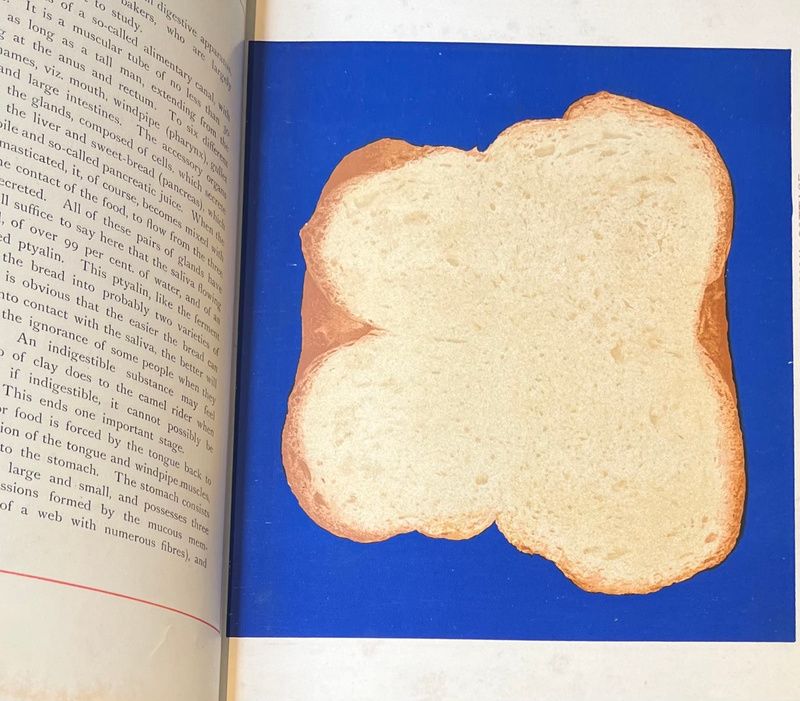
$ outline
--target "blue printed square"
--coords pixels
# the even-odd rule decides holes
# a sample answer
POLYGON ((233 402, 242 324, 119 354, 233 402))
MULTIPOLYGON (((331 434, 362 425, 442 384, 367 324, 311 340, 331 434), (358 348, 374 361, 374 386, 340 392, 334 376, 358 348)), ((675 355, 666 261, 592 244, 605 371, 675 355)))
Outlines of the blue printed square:
POLYGON ((787 641, 795 639, 791 260, 790 51, 399 43, 255 43, 250 51, 236 455, 228 633, 233 636, 330 636, 555 640, 787 641), (614 596, 589 593, 575 586, 547 559, 521 554, 493 527, 466 541, 436 540, 414 533, 373 544, 360 544, 334 536, 316 525, 301 509, 288 486, 281 458, 281 434, 301 344, 300 308, 304 269, 298 232, 313 213, 323 185, 338 162, 351 151, 383 137, 393 137, 417 144, 485 149, 503 129, 520 120, 560 117, 573 101, 597 91, 610 91, 663 107, 697 124, 715 142, 731 174, 735 201, 734 235, 727 270, 729 334, 746 454, 747 496, 740 540, 720 566, 651 594, 614 596))

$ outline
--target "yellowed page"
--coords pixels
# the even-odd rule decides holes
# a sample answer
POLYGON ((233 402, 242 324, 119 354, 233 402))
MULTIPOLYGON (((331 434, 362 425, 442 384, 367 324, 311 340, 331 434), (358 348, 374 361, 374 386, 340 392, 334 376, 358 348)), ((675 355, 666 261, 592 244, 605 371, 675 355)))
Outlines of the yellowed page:
POLYGON ((244 10, 239 0, 73 0, 29 0, 4 4, 0 32, 0 442, 0 699, 213 699, 218 695, 226 470, 243 66, 244 10))

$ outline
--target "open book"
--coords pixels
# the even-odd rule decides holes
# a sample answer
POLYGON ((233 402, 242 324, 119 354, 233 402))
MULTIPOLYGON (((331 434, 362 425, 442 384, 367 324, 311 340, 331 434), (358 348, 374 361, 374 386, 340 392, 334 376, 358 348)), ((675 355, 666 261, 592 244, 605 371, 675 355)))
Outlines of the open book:
MULTIPOLYGON (((526 4, 510 0, 497 12, 459 6, 447 21, 419 3, 388 3, 381 21, 358 3, 265 3, 256 35, 271 41, 247 44, 257 7, 242 0, 27 0, 3 4, 0 19, 0 653, 0 699, 192 700, 536 698, 797 698, 792 350, 792 146, 790 53, 797 43, 777 1, 754 42, 744 15, 699 15, 682 28, 665 15, 655 28, 642 10, 600 16, 576 5, 587 24, 553 11, 552 26, 534 26, 526 4), (529 281, 569 268, 574 279, 600 274, 552 251, 494 239, 479 256, 463 242, 495 215, 502 188, 516 188, 520 220, 602 241, 606 230, 562 207, 548 224, 532 183, 556 193, 566 176, 546 178, 507 145, 519 136, 540 159, 562 150, 593 154, 592 184, 610 201, 620 190, 601 167, 620 153, 590 141, 594 133, 618 145, 629 138, 619 125, 637 134, 645 177, 618 166, 639 188, 618 219, 680 189, 695 204, 723 254, 659 298, 658 309, 710 309, 707 287, 716 290, 715 330, 701 335, 734 407, 728 433, 697 429, 708 410, 691 379, 692 365, 667 364, 648 376, 661 397, 686 382, 685 401, 657 405, 637 389, 648 434, 631 438, 640 457, 666 445, 672 455, 736 454, 721 491, 727 531, 715 530, 716 507, 689 512, 716 477, 705 470, 671 506, 682 537, 696 525, 699 539, 665 580, 629 553, 668 560, 658 534, 667 527, 636 509, 625 519, 642 548, 619 548, 610 526, 586 534, 577 527, 599 511, 593 491, 563 489, 581 562, 512 521, 528 507, 521 463, 506 459, 513 500, 486 502, 496 475, 486 468, 520 416, 518 396, 502 404, 503 372, 460 401, 481 420, 448 417, 440 395, 459 382, 465 327, 487 335, 497 316, 478 309, 523 268, 529 281), (396 295, 417 305, 400 323, 414 343, 389 345, 371 371, 361 360, 338 375, 334 350, 394 324, 392 305, 396 295), (401 378, 445 373, 434 395, 358 394, 394 381, 374 370, 397 361, 401 378), (463 188, 445 216, 463 236, 444 245, 418 228, 446 211, 418 202, 463 188), (351 432, 361 430, 373 456, 413 448, 406 462, 370 460, 363 478, 354 477, 351 432), (723 162, 706 193, 697 143, 723 162), (400 430, 394 403, 416 407, 415 441, 400 430), (314 235, 324 225, 345 252, 317 252, 314 235), (446 304, 425 297, 430 279, 451 279, 446 304), (438 332, 426 346, 415 323, 433 314, 438 332), (387 246, 360 243, 397 225, 400 236, 387 246), (470 168, 493 159, 514 164, 500 175, 470 168), (312 364, 330 374, 321 390, 302 373, 312 364), (760 47, 756 49, 612 48, 624 46, 760 47), (423 519, 431 493, 447 507, 423 519), (354 505, 379 493, 384 500, 363 513, 354 505), (480 281, 493 254, 492 292, 480 281), (446 464, 437 483, 425 470, 446 464)), ((630 379, 639 344, 672 362, 684 352, 626 296, 618 311, 641 323, 591 368, 613 368, 605 396, 630 379)), ((512 319, 514 329, 535 327, 559 336, 557 296, 532 284, 518 296, 551 295, 520 309, 541 310, 557 321, 530 325, 533 312, 512 319)), ((583 396, 580 349, 572 341, 554 354, 574 364, 550 389, 583 396)), ((629 293, 625 276, 606 273, 601 283, 621 298, 629 293)), ((602 250, 609 262, 640 258, 623 244, 602 250)), ((587 312, 594 328, 619 322, 612 312, 587 312)), ((561 416, 534 429, 558 434, 571 419, 561 416)), ((657 239, 655 274, 672 262, 657 239)), ((585 401, 579 410, 601 422, 601 404, 585 401)), ((613 479, 608 493, 630 489, 625 479, 613 479)), ((564 467, 558 480, 584 479, 564 467)))

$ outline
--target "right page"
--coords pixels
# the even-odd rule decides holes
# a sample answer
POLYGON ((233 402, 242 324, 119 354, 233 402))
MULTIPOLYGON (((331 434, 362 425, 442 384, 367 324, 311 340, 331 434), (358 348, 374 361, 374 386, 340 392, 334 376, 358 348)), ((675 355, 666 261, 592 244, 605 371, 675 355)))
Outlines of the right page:
POLYGON ((229 697, 237 699, 427 698, 797 699, 793 334, 794 244, 792 150, 792 8, 772 2, 754 18, 728 4, 658 10, 576 3, 563 12, 511 0, 496 7, 428 11, 419 3, 387 3, 378 14, 356 1, 334 13, 315 3, 302 16, 280 2, 261 9, 262 38, 250 48, 237 437, 229 614, 229 697))

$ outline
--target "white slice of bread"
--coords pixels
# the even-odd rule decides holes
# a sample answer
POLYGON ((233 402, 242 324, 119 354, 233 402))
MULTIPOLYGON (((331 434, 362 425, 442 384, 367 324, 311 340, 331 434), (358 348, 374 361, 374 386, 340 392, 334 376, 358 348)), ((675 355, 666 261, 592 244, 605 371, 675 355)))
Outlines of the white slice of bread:
POLYGON ((731 238, 733 201, 728 173, 712 141, 693 124, 663 109, 603 92, 575 102, 562 119, 519 122, 503 132, 485 152, 416 146, 384 139, 348 155, 334 172, 301 236, 307 266, 303 304, 303 348, 283 436, 283 458, 289 482, 303 509, 324 529, 357 541, 376 541, 414 530, 435 537, 470 538, 494 523, 517 549, 549 558, 582 589, 611 593, 646 593, 686 578, 725 559, 738 537, 744 498, 744 457, 727 337, 724 267, 731 238))

